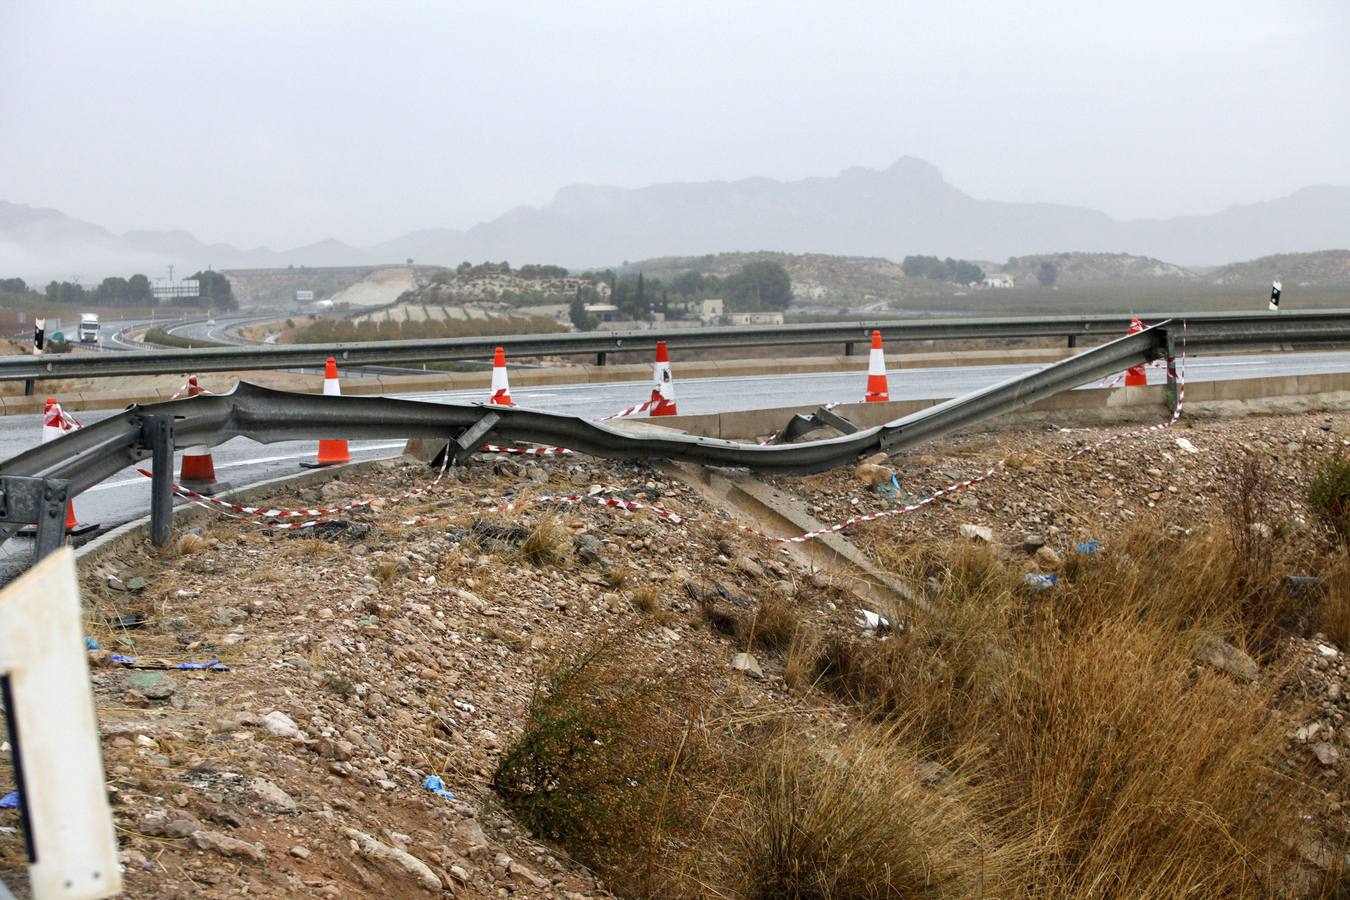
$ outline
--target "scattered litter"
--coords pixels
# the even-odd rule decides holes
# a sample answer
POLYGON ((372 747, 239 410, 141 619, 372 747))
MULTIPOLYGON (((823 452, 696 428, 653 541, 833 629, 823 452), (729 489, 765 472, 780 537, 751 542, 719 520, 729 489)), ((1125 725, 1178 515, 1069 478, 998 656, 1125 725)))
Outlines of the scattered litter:
POLYGON ((147 620, 145 616, 139 613, 127 613, 129 614, 111 616, 106 619, 107 624, 113 628, 130 629, 139 628, 147 624, 147 620))
POLYGON ((84 636, 84 645, 86 650, 95 651, 101 649, 99 644, 92 636, 84 636))
POLYGON ((452 702, 455 707, 461 711, 467 713, 472 714, 476 712, 476 707, 472 704, 465 701, 454 699, 452 702))
POLYGON ((19 801, 19 795, 17 791, 12 791, 0 799, 0 808, 17 808, 19 801))
POLYGON ((130 668, 229 671, 230 667, 221 663, 217 660, 212 660, 208 662, 175 662, 168 660, 152 658, 136 658, 120 654, 112 654, 111 661, 130 668))
POLYGON ((870 610, 859 608, 855 610, 855 622, 862 629, 880 634, 889 632, 894 627, 888 618, 870 610))
POLYGON ((1188 453, 1194 454, 1200 451, 1187 439, 1183 437, 1177 437, 1175 440, 1176 445, 1182 450, 1188 453))
POLYGON ((436 775, 430 775, 422 782, 422 787, 438 796, 448 799, 452 799, 455 797, 454 793, 446 789, 443 781, 441 777, 436 775))
POLYGON ((1076 544, 1076 551, 1081 554, 1090 555, 1096 555, 1099 551, 1099 546, 1096 538, 1091 538, 1086 542, 1076 544))
POLYGON ((1053 574, 1025 573, 1023 580, 1024 584, 1030 588, 1033 592, 1040 592, 1056 585, 1057 583, 1057 576, 1053 574))
POLYGON ((194 598, 199 596, 199 592, 194 590, 182 589, 175 590, 175 597, 186 598, 194 598))

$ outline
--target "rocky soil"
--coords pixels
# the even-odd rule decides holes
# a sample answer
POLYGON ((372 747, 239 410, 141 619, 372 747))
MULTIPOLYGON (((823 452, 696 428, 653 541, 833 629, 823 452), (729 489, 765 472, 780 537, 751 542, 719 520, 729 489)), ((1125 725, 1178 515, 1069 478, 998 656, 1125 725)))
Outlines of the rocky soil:
MULTIPOLYGON (((517 731, 542 673, 554 658, 602 639, 623 640, 625 650, 707 670, 727 702, 746 709, 845 718, 829 699, 786 692, 781 659, 740 646, 710 628, 699 598, 746 610, 780 598, 823 631, 858 631, 855 600, 829 576, 740 530, 733 516, 658 469, 575 457, 534 461, 480 456, 416 498, 348 513, 343 520, 303 531, 273 530, 215 515, 179 535, 172 552, 160 556, 143 547, 83 562, 81 576, 90 634, 101 647, 89 654, 129 897, 328 896, 592 897, 609 894, 590 872, 512 823, 488 785, 499 755, 517 731), (661 505, 683 521, 584 503, 496 510, 502 502, 574 493, 661 505), (229 671, 131 668, 112 662, 112 653, 132 655, 144 666, 220 660, 229 671), (435 775, 452 797, 423 786, 435 775)), ((1055 461, 1110 431, 1044 429, 968 435, 867 468, 771 481, 804 497, 822 523, 888 509, 1008 460, 997 477, 908 515, 857 526, 845 533, 880 560, 937 537, 992 541, 1036 572, 1053 573, 1077 544, 1095 539, 1104 547, 1152 510, 1162 510, 1167 528, 1188 529, 1222 506, 1224 477, 1247 448, 1271 463, 1277 498, 1270 529, 1315 529, 1300 499, 1314 466, 1330 452, 1350 445, 1350 414, 1196 422, 1122 441, 1068 464, 1055 461)), ((1215 647, 1206 662, 1245 680, 1271 681, 1309 713, 1289 723, 1288 771, 1323 787, 1328 835, 1345 826, 1350 796, 1342 784, 1350 759, 1350 664, 1327 640, 1291 644, 1287 669, 1261 668, 1235 648, 1215 647)), ((395 494, 431 479, 426 466, 402 460, 342 472, 339 480, 273 497, 277 505, 308 505, 395 494)), ((15 812, 0 811, 0 852, 8 870, 23 859, 15 812)), ((1302 849, 1309 869, 1337 864, 1331 838, 1302 849)))

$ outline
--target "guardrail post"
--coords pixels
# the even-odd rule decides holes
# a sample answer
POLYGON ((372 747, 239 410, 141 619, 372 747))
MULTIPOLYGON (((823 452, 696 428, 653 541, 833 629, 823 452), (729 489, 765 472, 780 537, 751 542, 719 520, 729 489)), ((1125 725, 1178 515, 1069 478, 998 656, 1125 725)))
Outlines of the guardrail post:
POLYGON ((172 534, 173 482, 173 419, 166 415, 144 415, 142 419, 142 446, 148 446, 152 453, 151 504, 151 517, 150 534, 152 546, 163 547, 168 544, 172 534))
POLYGON ((606 351, 598 351, 596 354, 596 366, 605 366, 607 354, 606 351))
POLYGON ((1067 344, 1068 348, 1072 349, 1077 347, 1077 335, 1072 334, 1067 337, 1067 344))
POLYGON ((34 545, 33 562, 36 563, 61 547, 65 538, 66 511, 70 498, 70 481, 62 479, 44 479, 41 483, 40 515, 38 519, 34 545))
POLYGON ((855 352, 855 343, 851 341, 844 343, 844 354, 847 358, 853 356, 855 352))
POLYGON ((35 379, 24 379, 24 396, 33 396, 35 391, 35 379))

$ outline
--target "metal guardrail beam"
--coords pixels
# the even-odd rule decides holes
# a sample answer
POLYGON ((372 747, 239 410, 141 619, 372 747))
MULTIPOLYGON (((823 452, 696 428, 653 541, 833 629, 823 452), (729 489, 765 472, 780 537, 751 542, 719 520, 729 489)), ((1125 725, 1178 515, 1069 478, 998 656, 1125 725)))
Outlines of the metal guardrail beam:
MULTIPOLYGON (((1260 322, 1209 321, 1165 322, 1045 367, 881 425, 832 438, 801 443, 760 445, 674 433, 634 433, 599 422, 532 409, 481 404, 444 404, 380 397, 345 397, 283 392, 241 382, 232 392, 128 408, 125 412, 26 451, 0 464, 0 475, 68 481, 72 496, 151 454, 158 442, 162 484, 172 458, 167 446, 213 445, 241 435, 263 443, 300 439, 370 439, 419 437, 453 442, 462 437, 465 448, 490 440, 549 444, 609 459, 671 459, 721 467, 743 467, 767 473, 809 473, 836 467, 878 450, 894 451, 928 441, 987 418, 1010 413, 1048 396, 1152 360, 1201 347, 1245 347, 1260 345, 1350 344, 1350 313, 1340 320, 1317 323, 1285 315, 1260 322)), ((0 542, 9 537, 18 526, 0 522, 0 542)), ((162 538, 166 513, 160 510, 162 538)))
MULTIPOLYGON (((402 341, 365 342, 325 345, 277 345, 146 351, 135 354, 72 354, 0 358, 0 381, 129 375, 182 374, 189 372, 265 370, 321 366, 329 355, 344 365, 396 365, 435 361, 461 361, 488 358, 498 345, 514 356, 592 355, 653 349, 657 340, 665 340, 675 351, 757 346, 790 347, 829 344, 851 344, 867 340, 872 329, 880 329, 889 341, 984 339, 1020 337, 1111 338, 1126 332, 1129 315, 1024 318, 883 320, 837 323, 574 333, 402 341)), ((1275 322, 1304 337, 1334 333, 1350 320, 1350 310, 1321 310, 1278 313, 1211 313, 1186 316, 1194 326, 1226 326, 1237 331, 1263 328, 1275 322)))

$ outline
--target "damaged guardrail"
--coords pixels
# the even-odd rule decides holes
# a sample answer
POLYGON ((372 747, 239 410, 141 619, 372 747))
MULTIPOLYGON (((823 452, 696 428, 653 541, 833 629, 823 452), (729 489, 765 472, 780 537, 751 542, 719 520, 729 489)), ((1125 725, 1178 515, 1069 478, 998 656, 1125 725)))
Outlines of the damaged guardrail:
MULTIPOLYGON (((635 433, 584 418, 518 407, 438 403, 381 397, 346 397, 291 393, 242 382, 227 393, 132 407, 119 414, 31 449, 0 464, 0 487, 6 497, 42 490, 47 510, 57 508, 61 496, 72 497, 144 458, 153 457, 151 538, 159 546, 168 540, 171 526, 173 448, 218 444, 238 436, 264 443, 303 439, 350 439, 420 438, 447 441, 457 457, 468 457, 486 441, 547 444, 607 459, 671 459, 718 467, 741 467, 768 473, 811 473, 847 464, 866 454, 907 448, 1134 366, 1201 348, 1238 348, 1256 345, 1350 344, 1350 313, 1338 321, 1317 323, 1285 316, 1257 321, 1167 321, 1047 366, 881 425, 825 439, 789 444, 756 444, 674 433, 635 433)), ((20 526, 31 523, 36 499, 0 506, 0 542, 9 538, 20 526)), ((59 543, 59 517, 45 516, 39 526, 38 555, 59 543)), ((1174 368, 1169 364, 1169 378, 1175 398, 1174 368)))

